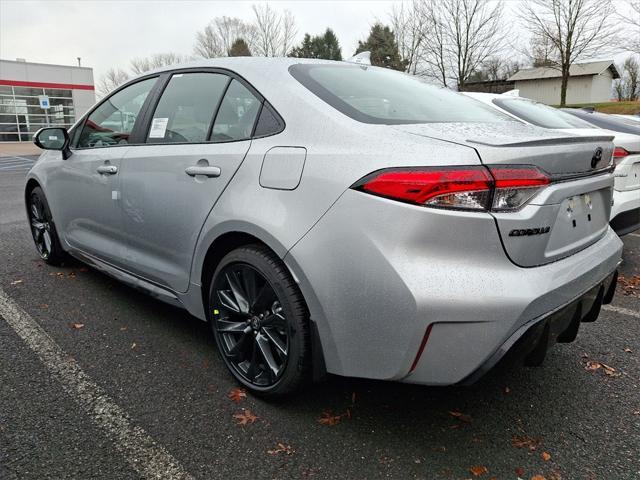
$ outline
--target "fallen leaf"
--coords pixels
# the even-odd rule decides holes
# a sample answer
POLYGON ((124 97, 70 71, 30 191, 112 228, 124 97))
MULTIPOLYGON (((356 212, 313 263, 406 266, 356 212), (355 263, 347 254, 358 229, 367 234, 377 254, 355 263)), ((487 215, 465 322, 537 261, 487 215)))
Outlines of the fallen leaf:
POLYGON ((50 306, 47 304, 41 304, 40 307, 42 309, 46 309, 50 306))
POLYGON ((131 346, 131 349, 135 349, 137 346, 137 345, 134 341, 131 346))
POLYGON ((548 480, 562 480, 562 477, 559 471, 558 470, 555 470, 551 471, 548 477, 548 480))
POLYGON ((123 326, 118 330, 123 331, 127 331, 128 329, 128 327, 127 326, 123 326))
POLYGON ((614 368, 605 364, 601 363, 601 365, 603 369, 605 374, 609 376, 619 376, 622 374, 618 372, 614 368))
POLYGON ((21 279, 13 281, 9 284, 12 285, 17 285, 23 283, 23 280, 21 279))
POLYGON ((488 471, 487 467, 483 466, 475 466, 470 468, 469 469, 469 470, 473 475, 477 477, 482 475, 486 473, 488 473, 488 471))
POLYGON ((551 459, 551 455, 547 452, 546 451, 541 453, 541 458, 545 461, 549 461, 551 459))
POLYGON ((472 422, 472 417, 469 415, 456 411, 449 411, 448 413, 452 416, 464 422, 468 423, 472 422))
POLYGON ((326 411, 322 413, 321 417, 317 419, 318 423, 319 423, 324 425, 333 426, 337 424, 341 421, 342 417, 342 415, 335 415, 331 412, 330 411, 326 411))
POLYGON ((507 386, 504 387, 504 392, 505 394, 509 394, 511 393, 511 389, 507 386))
POLYGON ((237 420, 237 425, 245 426, 246 425, 252 424, 259 418, 255 415, 249 410, 243 410, 242 412, 234 414, 233 417, 237 420))
POLYGON ((80 329, 84 327, 85 325, 82 323, 71 323, 70 326, 75 329, 80 329))
POLYGON ((536 475, 532 477, 531 476, 531 480, 546 480, 544 476, 540 475, 536 475))
POLYGON ((517 467, 515 470, 517 477, 523 477, 525 473, 525 472, 524 468, 520 467, 517 467))
POLYGON ((292 447, 288 445, 284 445, 283 443, 278 443, 274 449, 267 450, 267 453, 271 455, 275 455, 280 453, 284 453, 287 455, 291 455, 296 452, 295 451, 292 447))
POLYGON ((630 348, 626 348, 625 347, 624 352, 628 353, 632 353, 632 350, 630 348))
POLYGON ((513 436, 511 442, 512 446, 516 448, 527 448, 532 451, 536 450, 541 442, 539 439, 535 439, 531 437, 525 436, 513 436))
POLYGON ((76 273, 72 271, 73 272, 70 272, 67 276, 70 278, 74 278, 76 277, 76 273))
POLYGON ((228 393, 228 398, 233 401, 237 403, 247 398, 246 392, 244 389, 240 388, 232 388, 228 393))
POLYGON ((601 364, 599 362, 595 361, 588 361, 586 364, 585 369, 590 371, 594 371, 600 368, 601 368, 601 364))
POLYGON ((629 296, 640 296, 640 275, 635 275, 630 277, 626 277, 619 274, 618 281, 622 289, 624 295, 629 296))

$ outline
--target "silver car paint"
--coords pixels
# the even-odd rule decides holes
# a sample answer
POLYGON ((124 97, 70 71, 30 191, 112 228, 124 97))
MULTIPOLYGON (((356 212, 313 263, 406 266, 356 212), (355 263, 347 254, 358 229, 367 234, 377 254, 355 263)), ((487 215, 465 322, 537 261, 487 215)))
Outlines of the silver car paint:
MULTIPOLYGON (((525 269, 514 264, 506 255, 492 214, 443 211, 407 205, 349 190, 349 186, 373 170, 394 166, 481 165, 479 144, 472 145, 460 132, 461 126, 419 126, 419 134, 403 129, 355 122, 311 94, 288 74, 287 67, 300 59, 229 59, 206 60, 196 65, 229 68, 250 81, 285 119, 287 125, 282 134, 235 144, 122 146, 112 148, 121 171, 106 182, 90 170, 96 163, 84 165, 82 174, 64 179, 65 191, 57 183, 70 169, 58 152, 45 152, 27 177, 42 184, 50 203, 67 250, 124 281, 141 286, 162 299, 181 304, 194 315, 205 320, 202 292, 204 259, 212 243, 226 233, 240 232, 256 236, 284 260, 301 288, 318 331, 329 373, 388 379, 405 379, 428 323, 438 324, 433 333, 443 343, 430 342, 423 359, 407 381, 442 384, 456 382, 496 348, 500 340, 521 323, 562 305, 601 280, 614 269, 621 255, 621 241, 608 230, 592 245, 575 254, 542 267, 525 269), (269 150, 294 148, 307 149, 301 179, 294 189, 264 188, 258 181, 269 150), (76 218, 64 213, 76 204, 97 204, 92 190, 110 193, 107 203, 120 212, 120 227, 101 225, 89 209, 81 208, 76 218), (184 174, 185 166, 196 165, 201 157, 214 166, 226 153, 234 158, 221 168, 224 178, 197 179, 184 174), (449 367, 433 372, 433 354, 448 348, 449 367), (152 177, 145 176, 144 162, 163 158, 152 177), (113 258, 91 244, 91 235, 117 257, 113 258), (87 232, 69 237, 80 217, 87 232), (172 230, 170 219, 178 219, 185 231, 172 230), (151 199, 139 195, 145 188, 158 196, 151 199), (212 191, 195 195, 199 189, 210 184, 212 191), (478 342, 469 346, 471 333, 478 342)), ((475 125, 463 127, 480 135, 525 140, 556 140, 559 135, 515 122, 501 123, 499 136, 495 126, 475 125)), ((612 175, 604 175, 597 187, 612 186, 612 175)), ((594 140, 610 152, 608 138, 594 140)), ((106 148, 93 153, 104 163, 106 148)), ((503 149, 504 161, 519 158, 503 149)))

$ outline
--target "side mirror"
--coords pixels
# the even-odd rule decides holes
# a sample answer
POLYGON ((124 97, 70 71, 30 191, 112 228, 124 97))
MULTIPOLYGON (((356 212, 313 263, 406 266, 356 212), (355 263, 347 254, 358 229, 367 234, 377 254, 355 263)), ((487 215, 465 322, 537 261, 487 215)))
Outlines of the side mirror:
POLYGON ((71 155, 71 151, 69 147, 70 143, 70 139, 66 129, 58 127, 46 127, 37 131, 34 136, 34 144, 40 148, 46 150, 58 150, 62 152, 62 157, 66 160, 71 155))

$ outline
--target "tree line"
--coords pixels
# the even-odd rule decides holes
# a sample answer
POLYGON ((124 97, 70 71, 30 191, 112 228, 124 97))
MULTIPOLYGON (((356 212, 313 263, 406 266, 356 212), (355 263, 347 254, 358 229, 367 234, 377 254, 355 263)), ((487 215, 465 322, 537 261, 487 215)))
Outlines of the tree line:
MULTIPOLYGON (((505 0, 407 0, 393 6, 389 13, 388 24, 378 21, 372 25, 366 39, 359 41, 355 53, 370 51, 372 64, 402 71, 430 79, 443 86, 463 90, 468 82, 483 80, 504 80, 526 66, 542 66, 556 69, 560 72, 562 84, 560 103, 565 104, 570 66, 582 60, 612 53, 615 48, 640 53, 640 35, 627 35, 628 41, 618 35, 623 24, 640 31, 639 19, 631 15, 620 15, 614 7, 613 0, 523 0, 516 15, 520 31, 528 31, 530 40, 524 47, 514 40, 514 25, 505 24, 505 0)), ((306 33, 299 44, 293 44, 298 32, 293 14, 287 10, 278 11, 268 4, 252 5, 252 19, 246 20, 235 17, 216 17, 200 31, 196 32, 193 54, 161 53, 131 60, 129 71, 116 68, 109 69, 98 83, 98 91, 102 96, 134 75, 159 67, 183 62, 196 58, 212 58, 224 56, 285 56, 339 60, 343 58, 339 41, 331 27, 316 36, 306 33)), ((616 95, 619 89, 629 98, 629 86, 627 81, 616 82, 616 95)), ((640 0, 626 0, 629 8, 640 16, 640 0)), ((625 78, 629 78, 633 63, 625 68, 625 78)))

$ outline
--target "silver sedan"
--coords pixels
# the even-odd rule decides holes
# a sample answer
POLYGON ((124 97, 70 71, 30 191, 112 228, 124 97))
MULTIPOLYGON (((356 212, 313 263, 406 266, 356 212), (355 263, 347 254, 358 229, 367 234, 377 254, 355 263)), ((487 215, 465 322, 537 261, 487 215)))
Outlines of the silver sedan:
POLYGON ((69 255, 210 323, 223 362, 237 381, 258 394, 281 395, 327 373, 435 385, 473 383, 510 351, 530 365, 541 363, 549 344, 574 340, 581 322, 595 320, 603 303, 611 302, 622 243, 609 226, 612 190, 612 136, 578 136, 524 124, 481 103, 398 72, 362 64, 286 58, 228 58, 210 60, 154 71, 132 80, 101 101, 69 130, 45 128, 34 139, 45 151, 28 175, 24 197, 35 243, 41 258, 56 265, 69 255))

